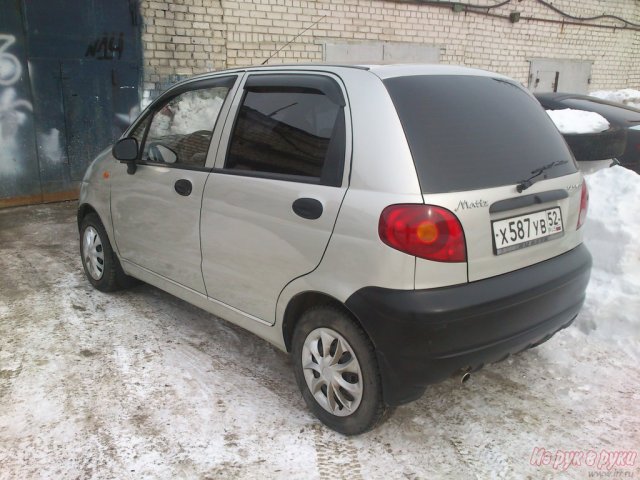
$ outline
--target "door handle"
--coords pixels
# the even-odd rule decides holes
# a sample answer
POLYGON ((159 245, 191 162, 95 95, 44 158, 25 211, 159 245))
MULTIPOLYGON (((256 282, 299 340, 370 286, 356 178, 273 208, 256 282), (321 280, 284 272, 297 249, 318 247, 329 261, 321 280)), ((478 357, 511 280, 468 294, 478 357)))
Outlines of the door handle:
POLYGON ((180 179, 175 182, 174 188, 176 192, 180 195, 184 196, 188 196, 191 194, 192 190, 192 183, 188 180, 184 179, 180 179))
POLYGON ((317 219, 322 215, 323 211, 323 207, 321 202, 315 199, 311 198, 299 198, 293 202, 292 207, 293 211, 299 216, 303 218, 310 219, 317 219))

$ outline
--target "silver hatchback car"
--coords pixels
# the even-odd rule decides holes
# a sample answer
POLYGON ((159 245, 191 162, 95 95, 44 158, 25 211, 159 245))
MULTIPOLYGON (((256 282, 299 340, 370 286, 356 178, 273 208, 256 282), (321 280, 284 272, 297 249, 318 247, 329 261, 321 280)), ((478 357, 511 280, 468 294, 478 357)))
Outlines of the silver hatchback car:
POLYGON ((200 76, 173 86, 150 105, 113 147, 96 157, 83 179, 78 214, 82 259, 87 278, 97 288, 107 292, 129 285, 133 278, 147 282, 246 329, 292 354, 296 379, 307 405, 323 423, 344 434, 358 434, 374 427, 391 407, 417 399, 428 385, 456 375, 466 380, 470 372, 545 341, 573 321, 583 303, 592 260, 581 239, 588 201, 587 188, 566 143, 537 101, 515 81, 497 74, 459 67, 430 65, 354 66, 297 65, 238 69, 200 76))

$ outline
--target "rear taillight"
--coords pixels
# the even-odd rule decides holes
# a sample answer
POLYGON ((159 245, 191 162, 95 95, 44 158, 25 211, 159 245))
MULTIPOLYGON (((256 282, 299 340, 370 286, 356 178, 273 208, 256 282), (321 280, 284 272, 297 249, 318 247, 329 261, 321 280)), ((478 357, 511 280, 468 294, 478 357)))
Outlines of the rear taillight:
POLYGON ((586 180, 583 181, 581 192, 580 210, 579 213, 578 221, 576 229, 578 229, 585 223, 587 215, 589 198, 588 190, 586 180))
POLYGON ((379 222, 379 236, 384 243, 399 251, 425 259, 442 262, 466 262, 466 249, 464 233, 461 224, 455 215, 448 210, 437 206, 413 204, 401 204, 388 206, 382 212, 379 222))

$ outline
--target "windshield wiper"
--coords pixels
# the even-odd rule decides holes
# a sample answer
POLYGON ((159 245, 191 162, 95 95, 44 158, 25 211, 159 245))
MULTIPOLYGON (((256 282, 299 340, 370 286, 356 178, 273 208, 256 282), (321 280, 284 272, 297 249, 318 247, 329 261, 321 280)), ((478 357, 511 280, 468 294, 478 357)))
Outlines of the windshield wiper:
POLYGON ((529 188, 535 183, 534 179, 539 176, 545 171, 550 169, 556 166, 562 165, 568 163, 566 159, 561 161, 555 161, 531 171, 532 176, 527 179, 521 181, 517 184, 516 188, 519 193, 529 188))

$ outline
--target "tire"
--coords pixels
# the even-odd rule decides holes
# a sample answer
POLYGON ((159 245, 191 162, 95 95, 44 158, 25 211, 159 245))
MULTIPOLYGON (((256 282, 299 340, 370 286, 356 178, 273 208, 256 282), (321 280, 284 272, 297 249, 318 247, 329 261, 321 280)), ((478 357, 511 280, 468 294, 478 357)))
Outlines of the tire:
POLYGON ((82 220, 80 226, 80 254, 85 274, 90 283, 97 289, 104 292, 110 292, 122 289, 133 285, 136 281, 125 274, 116 255, 111 246, 105 228, 96 213, 89 213, 82 220))
POLYGON ((335 307, 325 305, 312 308, 303 314, 295 328, 292 341, 292 351, 295 376, 303 397, 310 410, 329 428, 346 435, 356 435, 372 429, 384 420, 387 410, 382 397, 382 385, 373 345, 365 333, 348 314, 335 307), (328 350, 324 343, 330 343, 328 350), (303 368, 312 364, 311 368, 303 368), (314 386, 315 395, 311 391, 314 386))

